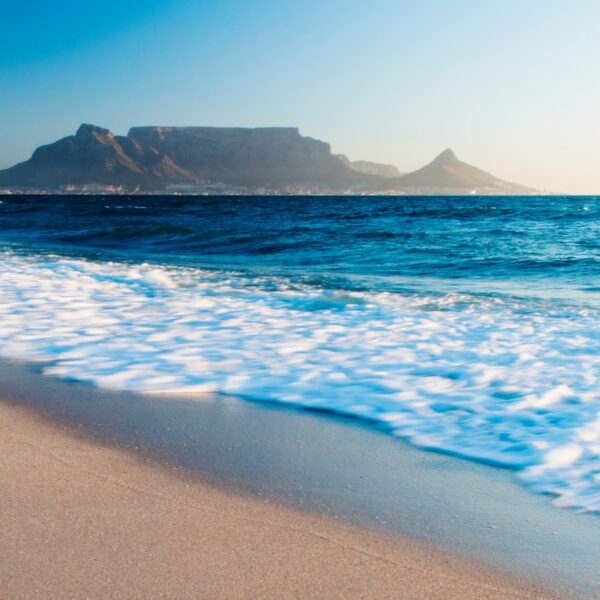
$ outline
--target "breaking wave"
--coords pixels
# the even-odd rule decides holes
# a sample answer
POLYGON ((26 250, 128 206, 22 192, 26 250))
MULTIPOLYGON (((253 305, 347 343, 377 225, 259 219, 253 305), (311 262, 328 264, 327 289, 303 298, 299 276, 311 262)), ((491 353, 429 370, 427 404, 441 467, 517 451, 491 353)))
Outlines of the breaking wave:
POLYGON ((556 504, 600 512, 600 310, 584 304, 554 303, 538 298, 447 292, 356 291, 303 284, 285 277, 248 275, 187 267, 78 259, 44 253, 28 256, 6 250, 0 254, 0 354, 12 358, 49 361, 44 367, 46 374, 91 383, 101 387, 142 392, 218 392, 330 411, 368 420, 419 446, 516 469, 521 480, 535 490, 556 495, 556 504))

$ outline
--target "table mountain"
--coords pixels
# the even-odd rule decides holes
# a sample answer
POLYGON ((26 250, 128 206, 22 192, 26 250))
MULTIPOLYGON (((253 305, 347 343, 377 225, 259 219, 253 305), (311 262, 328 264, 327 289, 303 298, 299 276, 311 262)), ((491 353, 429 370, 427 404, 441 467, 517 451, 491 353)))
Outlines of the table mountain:
POLYGON ((348 185, 360 180, 360 176, 332 154, 329 144, 303 136, 294 128, 141 127, 133 127, 126 136, 115 136, 106 129, 84 123, 75 134, 37 149, 30 159, 0 173, 0 185, 54 188, 71 184, 105 184, 161 188, 168 184, 212 182, 227 183, 236 185, 273 186, 322 184, 332 186, 348 185))

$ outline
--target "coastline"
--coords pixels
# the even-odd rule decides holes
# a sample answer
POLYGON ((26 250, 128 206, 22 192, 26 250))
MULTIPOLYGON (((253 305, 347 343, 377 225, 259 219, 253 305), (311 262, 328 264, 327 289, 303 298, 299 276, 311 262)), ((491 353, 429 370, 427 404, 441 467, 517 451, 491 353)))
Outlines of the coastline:
POLYGON ((416 542, 360 529, 334 519, 300 511, 219 488, 131 452, 94 441, 72 426, 49 422, 30 409, 0 401, 0 454, 2 481, 0 493, 4 521, 0 538, 0 587, 5 598, 78 597, 100 598, 175 597, 246 598, 321 597, 452 599, 558 598, 528 583, 500 575, 416 542))
MULTIPOLYGON (((77 438, 77 443, 115 453, 112 465, 137 463, 160 470, 164 477, 184 477, 187 484, 205 486, 217 493, 285 511, 356 530, 365 535, 409 545, 462 565, 459 572, 484 571, 486 577, 498 578, 521 591, 522 585, 539 595, 541 588, 568 598, 593 598, 600 586, 596 565, 600 554, 600 518, 552 507, 549 498, 529 493, 514 481, 513 472, 415 448, 354 419, 205 394, 182 397, 113 392, 41 375, 41 365, 0 361, 0 396, 2 406, 28 412, 28 418, 60 430, 69 439, 77 438)), ((150 489, 160 489, 162 484, 154 483, 150 489)), ((431 578, 427 565, 422 572, 431 578)), ((520 597, 511 593, 500 597, 520 597)), ((103 497, 100 489, 93 496, 103 497)))

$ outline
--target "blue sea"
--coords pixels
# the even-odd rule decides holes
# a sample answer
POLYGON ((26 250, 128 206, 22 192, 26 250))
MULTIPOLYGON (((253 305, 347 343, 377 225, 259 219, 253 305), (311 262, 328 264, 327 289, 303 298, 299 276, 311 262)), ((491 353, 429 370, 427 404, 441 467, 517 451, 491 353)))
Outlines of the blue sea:
POLYGON ((132 197, 4 196, 0 207, 0 356, 42 362, 45 374, 108 388, 161 394, 214 392, 355 416, 419 446, 514 469, 519 479, 533 490, 554 495, 556 505, 600 512, 600 197, 132 197))

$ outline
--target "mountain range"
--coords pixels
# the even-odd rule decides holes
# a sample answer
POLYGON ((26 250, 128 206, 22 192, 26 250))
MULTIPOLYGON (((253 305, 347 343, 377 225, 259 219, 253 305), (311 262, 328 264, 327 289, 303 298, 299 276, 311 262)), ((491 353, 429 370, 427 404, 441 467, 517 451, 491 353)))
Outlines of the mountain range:
POLYGON ((7 191, 90 191, 120 192, 143 191, 169 193, 309 193, 422 194, 529 194, 535 190, 501 180, 486 172, 458 160, 451 150, 447 149, 422 169, 402 175, 395 166, 363 161, 350 161, 346 156, 332 153, 329 144, 300 134, 297 128, 279 127, 257 128, 181 127, 134 127, 124 136, 113 135, 109 129, 83 123, 75 134, 36 149, 30 159, 0 172, 0 187, 7 191))

